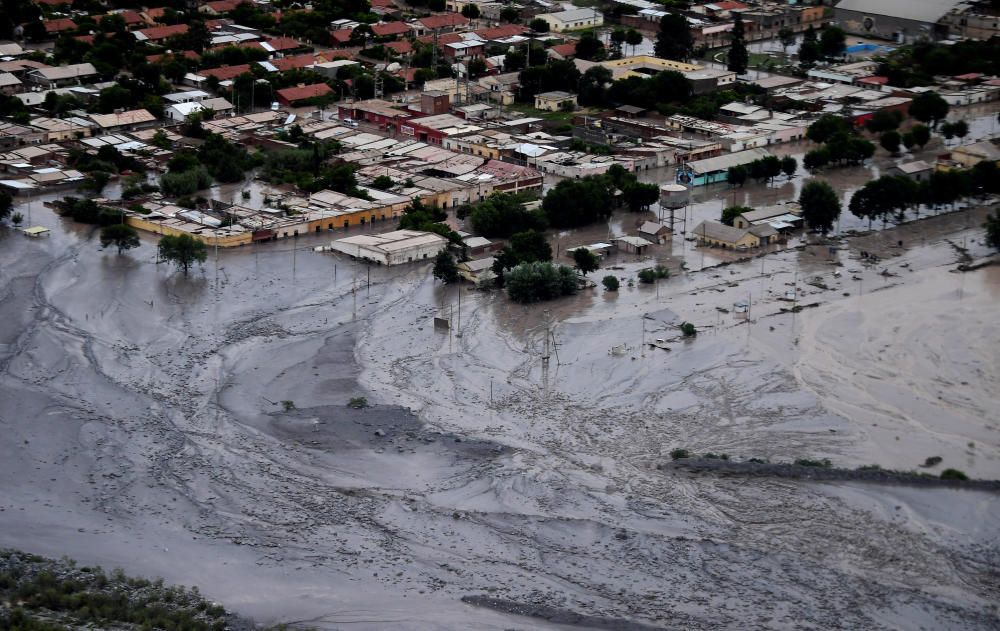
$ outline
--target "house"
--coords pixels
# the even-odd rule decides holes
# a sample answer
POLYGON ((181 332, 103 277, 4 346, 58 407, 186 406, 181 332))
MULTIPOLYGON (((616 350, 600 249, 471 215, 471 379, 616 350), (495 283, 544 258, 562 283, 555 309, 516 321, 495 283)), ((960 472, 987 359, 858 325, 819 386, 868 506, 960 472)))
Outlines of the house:
POLYGON ((833 9, 835 20, 838 26, 849 34, 894 41, 901 44, 914 42, 923 39, 944 39, 948 34, 948 27, 941 24, 941 20, 953 9, 962 4, 960 0, 911 0, 904 2, 893 0, 842 0, 833 9))
POLYGON ((646 221, 638 229, 639 236, 649 240, 655 243, 661 244, 665 243, 670 238, 672 231, 668 226, 658 223, 646 221))
POLYGON ((584 8, 578 8, 552 13, 537 14, 536 19, 541 19, 548 23, 551 31, 556 32, 562 32, 572 30, 588 28, 602 25, 604 23, 603 14, 596 9, 584 8))
POLYGON ((495 276, 492 268, 495 258, 493 257, 466 261, 458 264, 458 272, 460 277, 475 284, 492 280, 495 276))
POLYGON ((734 218, 733 226, 740 229, 749 229, 754 226, 767 224, 782 232, 788 232, 803 225, 803 221, 797 204, 790 204, 768 207, 743 213, 734 218))
POLYGON ((157 119, 151 113, 144 109, 138 109, 129 111, 119 112, 108 114, 90 114, 89 116, 96 126, 106 133, 108 132, 125 131, 152 127, 158 124, 157 119))
POLYGON ((421 18, 412 23, 412 27, 418 36, 436 33, 447 33, 452 32, 466 28, 469 24, 469 19, 457 13, 446 13, 433 15, 421 18))
POLYGON ((0 92, 9 95, 21 90, 22 82, 14 74, 7 72, 0 72, 0 92))
POLYGON ((211 96, 207 92, 200 90, 190 90, 187 91, 172 93, 164 95, 160 98, 172 104, 185 103, 191 103, 205 100, 211 96))
POLYGON ((732 227, 715 221, 703 221, 691 231, 700 244, 732 249, 744 249, 758 247, 760 243, 760 238, 749 230, 732 227))
POLYGON ((164 109, 164 118, 177 122, 183 122, 192 114, 206 110, 210 110, 216 114, 224 114, 233 110, 233 105, 224 98, 218 97, 193 101, 175 103, 164 109))
POLYGON ((390 38, 409 35, 413 30, 411 25, 403 22, 395 21, 375 24, 370 27, 376 38, 390 38))
POLYGON ((72 65, 42 68, 38 68, 28 73, 27 78, 31 82, 50 89, 73 84, 81 84, 83 79, 87 79, 98 76, 98 72, 90 62, 72 65))
POLYGON ((561 60, 573 59, 576 55, 576 45, 575 41, 570 43, 566 43, 553 46, 548 49, 548 53, 549 57, 561 60))
POLYGON ((343 253, 355 258, 386 265, 393 265, 430 259, 445 249, 448 243, 447 239, 435 233, 407 230, 399 230, 375 235, 359 235, 336 240, 331 243, 331 250, 343 253))
POLYGON ((920 182, 927 180, 933 170, 933 166, 922 160, 919 160, 911 162, 898 164, 889 169, 893 175, 900 175, 905 176, 915 181, 920 182))
POLYGON ((950 160, 966 168, 970 168, 983 161, 990 160, 1000 164, 1000 147, 989 141, 982 141, 971 144, 957 147, 951 150, 950 160))
POLYGON ((159 42, 169 38, 187 33, 189 26, 186 24, 176 24, 154 27, 133 31, 132 34, 140 42, 159 42))
POLYGON ((764 223, 766 224, 755 225, 749 228, 749 232, 758 238, 760 247, 770 245, 772 241, 776 241, 781 238, 781 234, 773 225, 764 223))
POLYGON ((701 186, 728 180, 728 168, 735 166, 742 166, 771 155, 764 149, 760 148, 754 148, 710 158, 688 162, 678 166, 676 173, 676 181, 682 184, 694 186, 701 186))
POLYGON ((499 246, 483 236, 470 236, 463 237, 463 243, 467 248, 469 255, 476 256, 495 250, 499 246))
POLYGON ((282 89, 275 92, 278 102, 287 107, 294 106, 308 100, 333 94, 334 92, 327 83, 317 83, 309 85, 301 85, 294 87, 282 89))
POLYGON ((242 0, 217 0, 212 2, 208 2, 199 7, 197 11, 212 15, 220 15, 232 11, 238 7, 242 0))
POLYGON ((552 91, 538 94, 535 97, 535 108, 540 110, 551 111, 559 111, 563 109, 575 109, 577 104, 576 95, 561 91, 552 91))
POLYGON ((60 18, 56 19, 43 21, 43 25, 47 34, 54 36, 64 32, 76 30, 78 25, 72 20, 68 18, 60 18))
POLYGON ((647 250, 653 243, 641 237, 633 236, 625 236, 612 239, 612 241, 618 249, 627 253, 639 255, 645 254, 647 250))

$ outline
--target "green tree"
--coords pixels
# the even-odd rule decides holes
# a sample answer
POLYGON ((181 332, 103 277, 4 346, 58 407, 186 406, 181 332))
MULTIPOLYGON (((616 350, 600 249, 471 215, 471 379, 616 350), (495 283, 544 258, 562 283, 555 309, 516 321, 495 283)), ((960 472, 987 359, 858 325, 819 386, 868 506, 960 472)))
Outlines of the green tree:
POLYGON ((787 48, 794 45, 797 40, 795 33, 790 27, 786 26, 778 30, 778 38, 782 46, 784 54, 787 54, 787 48))
POLYGON ((537 33, 547 33, 550 29, 550 25, 544 19, 538 18, 533 18, 529 23, 529 28, 533 31, 537 33))
POLYGON ((468 61, 467 67, 470 78, 478 78, 486 74, 488 68, 485 60, 481 58, 475 58, 468 61))
POLYGON ((686 18, 679 14, 669 13, 661 18, 657 39, 654 46, 654 52, 657 57, 682 61, 688 59, 693 49, 693 40, 690 32, 690 28, 686 18))
POLYGON ((853 134, 853 125, 849 120, 841 116, 830 114, 824 114, 811 124, 809 126, 807 130, 807 137, 811 140, 818 143, 825 143, 829 141, 838 134, 850 135, 853 134))
POLYGON ((611 33, 609 38, 612 46, 612 54, 614 58, 618 58, 622 57, 622 48, 627 36, 625 30, 621 28, 615 28, 611 33))
POLYGON ((4 220, 10 213, 13 206, 13 199, 11 195, 5 191, 0 190, 0 221, 4 220))
POLYGON ((901 142, 901 137, 899 133, 893 129, 882 134, 880 138, 880 145, 887 151, 893 155, 898 154, 901 142))
POLYGON ((811 66, 820 58, 822 51, 818 42, 816 32, 811 24, 804 33, 802 43, 799 49, 799 59, 801 64, 805 66, 811 66))
POLYGON ((454 257, 448 250, 442 250, 437 256, 433 268, 433 276, 446 284, 457 283, 460 279, 456 261, 454 257))
POLYGON ((478 5, 474 4, 467 4, 462 7, 461 11, 461 15, 471 20, 479 19, 481 13, 478 5))
POLYGON ((748 171, 746 167, 742 165, 730 166, 727 172, 727 179, 728 183, 735 187, 738 186, 742 187, 748 178, 748 171))
POLYGON ((866 129, 874 133, 880 133, 897 129, 902 121, 903 117, 901 112, 893 110, 878 110, 873 115, 865 124, 866 129))
POLYGON ((519 262, 525 262, 548 261, 552 260, 552 250, 545 237, 544 233, 533 230, 528 230, 523 232, 512 234, 510 242, 510 248, 515 254, 519 262))
POLYGON ((117 247, 117 252, 120 256, 126 250, 139 247, 140 243, 139 235, 135 228, 126 224, 120 223, 106 226, 101 229, 100 238, 101 247, 106 248, 112 246, 117 247))
POLYGON ((627 184, 622 188, 623 196, 626 204, 630 211, 637 212, 649 211, 649 207, 659 199, 659 187, 655 184, 648 184, 635 181, 627 184))
POLYGON ((520 12, 516 7, 508 6, 503 8, 500 12, 499 16, 502 21, 512 23, 519 21, 520 16, 520 12))
POLYGON ((720 220, 724 225, 733 226, 735 220, 739 215, 753 211, 752 208, 744 206, 730 206, 723 209, 721 215, 720 220))
POLYGON ((911 133, 915 144, 921 148, 921 149, 929 142, 931 135, 930 129, 925 125, 918 125, 913 126, 909 133, 911 133))
POLYGON ((780 162, 782 172, 789 178, 793 177, 797 171, 798 163, 794 157, 790 156, 784 156, 780 162))
POLYGON ((573 251, 573 257, 576 268, 583 274, 587 274, 597 270, 600 266, 600 261, 599 257, 584 247, 579 247, 573 251))
POLYGON ((607 275, 602 279, 602 283, 606 290, 607 291, 616 291, 619 289, 620 285, 618 278, 612 275, 607 275))
POLYGON ((947 102, 938 94, 932 91, 928 91, 920 94, 915 97, 910 104, 909 109, 909 115, 922 122, 926 123, 931 122, 933 128, 937 127, 938 123, 946 118, 950 108, 947 102))
POLYGON ((820 50, 823 55, 829 57, 840 56, 845 51, 846 38, 844 31, 837 27, 829 26, 822 31, 820 39, 820 50))
POLYGON ((987 216, 984 226, 986 230, 986 240, 989 245, 998 250, 1000 250, 1000 209, 995 209, 993 213, 987 216))
POLYGON ((603 61, 606 57, 606 53, 604 45, 592 31, 586 31, 577 41, 575 50, 577 58, 592 61, 603 61))
POLYGON ((372 180, 371 184, 372 188, 374 188, 385 191, 390 190, 395 184, 391 177, 384 175, 380 175, 372 180))
POLYGON ((14 226, 20 226, 24 219, 23 213, 18 212, 14 212, 11 216, 11 221, 14 226))
POLYGON ((802 209, 803 217, 808 225, 813 229, 818 230, 824 234, 831 229, 841 213, 841 204, 834 189, 826 182, 814 180, 804 184, 798 201, 802 209))
POLYGON ((571 268, 564 266, 556 266, 549 262, 520 263, 505 274, 508 294, 513 301, 521 303, 530 303, 553 299, 558 297, 575 293, 578 287, 576 276, 571 268))
POLYGON ((204 242, 186 234, 180 235, 166 235, 161 238, 158 248, 160 257, 175 264, 183 270, 184 276, 188 275, 191 264, 204 262, 207 258, 207 248, 204 242))
POLYGON ((626 33, 626 38, 625 43, 632 47, 632 53, 634 56, 635 47, 642 44, 643 39, 643 35, 638 31, 634 29, 629 29, 626 33))
POLYGON ((748 68, 749 56, 744 38, 745 34, 744 25, 740 13, 736 13, 733 28, 731 32, 731 45, 728 55, 728 62, 727 69, 739 75, 745 74, 748 68))

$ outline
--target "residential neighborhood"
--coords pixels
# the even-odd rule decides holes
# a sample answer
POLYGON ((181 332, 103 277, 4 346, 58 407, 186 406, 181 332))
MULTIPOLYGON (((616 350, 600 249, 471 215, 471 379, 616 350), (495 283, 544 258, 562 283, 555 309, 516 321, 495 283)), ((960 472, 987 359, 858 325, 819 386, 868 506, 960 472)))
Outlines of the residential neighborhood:
POLYGON ((1000 6, 989 0, 316 0, 6 1, 0 14, 0 528, 0 629, 220 629, 996 629, 1000 448, 994 408, 1000 380, 1000 275, 1000 6))

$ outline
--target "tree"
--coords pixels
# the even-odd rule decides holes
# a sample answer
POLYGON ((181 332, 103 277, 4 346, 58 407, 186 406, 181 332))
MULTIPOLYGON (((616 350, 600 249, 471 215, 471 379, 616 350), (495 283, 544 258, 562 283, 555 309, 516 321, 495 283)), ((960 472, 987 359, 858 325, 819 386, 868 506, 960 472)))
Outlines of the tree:
POLYGON ((0 190, 0 221, 4 220, 10 213, 13 205, 13 200, 11 195, 5 191, 0 190))
POLYGON ((474 4, 467 4, 462 7, 461 11, 461 15, 471 20, 475 20, 479 18, 481 13, 478 5, 474 4))
POLYGON ((380 175, 372 180, 371 185, 374 188, 385 191, 391 190, 395 184, 391 177, 384 175, 380 175))
POLYGON ((204 262, 207 258, 207 248, 205 243, 187 234, 177 235, 170 235, 162 236, 158 248, 160 257, 167 261, 171 261, 183 270, 183 274, 187 277, 190 266, 197 262, 204 262))
POLYGON ((748 178, 748 172, 746 167, 742 165, 728 167, 727 178, 728 183, 735 187, 738 186, 742 187, 748 178))
POLYGON ((140 243, 138 232, 131 226, 119 223, 106 226, 101 229, 100 237, 101 247, 106 248, 112 245, 116 247, 119 255, 120 255, 126 250, 139 247, 140 243))
POLYGON ((529 23, 529 28, 533 31, 537 33, 547 33, 550 29, 550 24, 543 19, 539 18, 533 18, 529 23))
POLYGON ((638 31, 634 29, 629 29, 626 33, 626 38, 625 43, 632 47, 632 52, 634 55, 635 47, 641 44, 643 40, 643 35, 638 31))
POLYGON ((849 119, 833 114, 824 114, 811 124, 809 126, 807 130, 807 138, 818 143, 825 143, 831 140, 837 134, 851 135, 853 132, 853 126, 849 119))
POLYGON ((958 120, 952 124, 952 132, 957 138, 962 139, 968 135, 969 131, 969 127, 966 121, 962 120, 958 120))
POLYGON ((841 213, 841 204, 834 189, 826 182, 813 180, 805 184, 802 189, 799 200, 804 219, 811 228, 818 230, 824 234, 831 229, 841 213))
POLYGON ((603 44, 592 31, 586 31, 576 43, 575 53, 578 58, 591 61, 602 61, 606 56, 606 52, 603 44))
POLYGON ((485 60, 481 58, 474 58, 469 61, 467 67, 470 78, 478 78, 486 74, 488 68, 485 60))
POLYGON ((499 16, 501 20, 507 22, 512 23, 518 21, 520 16, 520 12, 516 7, 508 6, 503 8, 500 12, 499 16))
POLYGON ((901 112, 893 110, 880 110, 875 112, 871 118, 865 123, 865 127, 871 132, 878 133, 889 131, 897 129, 902 121, 903 117, 901 112))
MULTIPOLYGON (((626 31, 620 28, 616 28, 611 33, 609 38, 612 46, 612 53, 615 58, 620 58, 622 55, 622 47, 626 40, 626 31)), ((579 55, 579 50, 576 51, 579 55)))
POLYGON ((783 49, 783 54, 787 54, 787 48, 794 45, 797 39, 794 31, 789 26, 783 26, 778 32, 778 37, 783 49))
POLYGON ((659 197, 659 187, 655 184, 648 184, 637 182, 629 182, 622 188, 623 196, 630 211, 636 212, 647 211, 651 205, 657 201, 659 197))
POLYGON ((799 49, 799 59, 801 64, 805 66, 810 66, 816 62, 820 57, 822 53, 814 27, 810 25, 805 32, 803 36, 803 41, 799 49))
MULTIPOLYGON (((620 285, 618 278, 612 275, 607 275, 602 279, 602 283, 606 290, 607 291, 616 291, 619 289, 620 285)), ((998 220, 998 224, 1000 224, 1000 220, 998 220)), ((1000 248, 1000 244, 996 247, 1000 248)))
POLYGON ((830 161, 830 154, 829 150, 823 147, 807 152, 804 157, 803 165, 807 170, 811 172, 826 166, 830 161))
POLYGON ((829 26, 822 31, 819 44, 821 53, 825 56, 830 57, 838 56, 844 53, 846 39, 844 31, 837 27, 829 26))
POLYGON ((18 212, 14 212, 11 216, 11 221, 14 226, 20 226, 24 219, 23 213, 18 212))
POLYGON ((579 247, 573 251, 573 257, 576 268, 583 274, 587 274, 600 268, 600 262, 599 257, 584 247, 579 247))
POLYGON ((556 266, 549 262, 520 263, 505 274, 508 294, 513 301, 521 303, 531 303, 555 298, 576 293, 578 286, 576 276, 572 269, 566 266, 556 266))
POLYGON ((661 18, 658 35, 654 48, 655 56, 666 59, 685 60, 689 58, 693 47, 693 41, 688 23, 685 17, 679 14, 669 13, 661 18))
POLYGON ((457 264, 453 255, 448 250, 442 250, 437 256, 433 268, 433 276, 446 284, 458 282, 460 278, 458 271, 457 264))
POLYGON ((937 127, 938 123, 946 118, 950 108, 947 102, 936 92, 928 91, 920 94, 915 97, 910 104, 909 109, 909 115, 924 123, 931 122, 933 129, 937 127))
POLYGON ((986 240, 989 245, 998 250, 1000 250, 1000 209, 996 209, 993 214, 987 216, 984 226, 986 230, 986 240))
POLYGON ((784 156, 780 162, 782 172, 789 178, 793 177, 797 171, 798 165, 797 160, 791 156, 784 156))
POLYGON ((738 75, 742 75, 746 73, 749 61, 749 56, 744 38, 745 33, 742 18, 740 13, 736 13, 733 28, 731 32, 732 43, 728 55, 728 61, 727 70, 734 72, 738 75))
POLYGON ((896 130, 890 130, 881 135, 880 140, 880 145, 890 153, 894 155, 898 154, 901 141, 901 136, 896 130))
POLYGON ((753 211, 752 208, 744 206, 730 206, 723 209, 721 215, 720 220, 724 225, 733 226, 735 220, 739 215, 753 211))
POLYGON ((915 145, 915 141, 914 136, 911 132, 905 132, 901 137, 901 141, 903 145, 908 151, 912 149, 915 145))
POLYGON ((917 124, 908 132, 911 133, 915 144, 921 148, 921 149, 929 142, 931 135, 930 129, 925 125, 921 125, 917 124))
POLYGON ((511 235, 510 247, 517 257, 519 262, 525 262, 548 261, 552 260, 552 251, 551 247, 546 240, 544 233, 533 230, 525 231, 511 235))

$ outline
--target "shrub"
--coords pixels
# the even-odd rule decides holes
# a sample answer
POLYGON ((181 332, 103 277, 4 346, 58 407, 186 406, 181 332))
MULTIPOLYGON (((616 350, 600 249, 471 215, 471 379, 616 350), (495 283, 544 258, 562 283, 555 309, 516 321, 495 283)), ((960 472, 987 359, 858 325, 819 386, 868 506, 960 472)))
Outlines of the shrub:
POLYGON ((369 406, 369 404, 366 397, 354 397, 349 400, 347 406, 356 409, 361 409, 365 408, 369 406))
POLYGON ((794 461, 795 465, 807 467, 817 467, 826 468, 831 466, 831 463, 829 459, 818 460, 804 459, 798 459, 794 461))
POLYGON ((674 448, 670 453, 671 459, 676 460, 690 458, 691 456, 690 452, 686 449, 682 448, 674 448))
POLYGON ((694 324, 687 322, 685 322, 680 325, 680 329, 682 333, 685 337, 693 337, 697 335, 697 330, 694 324))
POLYGON ((640 282, 646 284, 650 284, 654 283, 656 279, 656 275, 652 268, 646 268, 638 272, 638 278, 640 282))
POLYGON ((564 266, 556 266, 549 262, 521 263, 507 272, 504 276, 510 298, 516 302, 524 304, 553 299, 558 297, 575 293, 578 287, 576 276, 571 268, 564 266))
POLYGON ((282 407, 285 412, 288 412, 296 409, 294 402, 291 400, 282 400, 281 403, 282 407))
POLYGON ((612 275, 606 275, 602 280, 603 285, 607 291, 617 291, 620 286, 619 279, 612 275))
POLYGON ((967 475, 963 472, 956 469, 950 468, 944 470, 940 475, 941 480, 959 480, 963 481, 969 479, 967 475))
POLYGON ((204 167, 200 165, 186 171, 166 173, 162 175, 160 181, 161 189, 166 196, 176 197, 191 195, 197 191, 207 188, 212 184, 212 177, 204 167))

